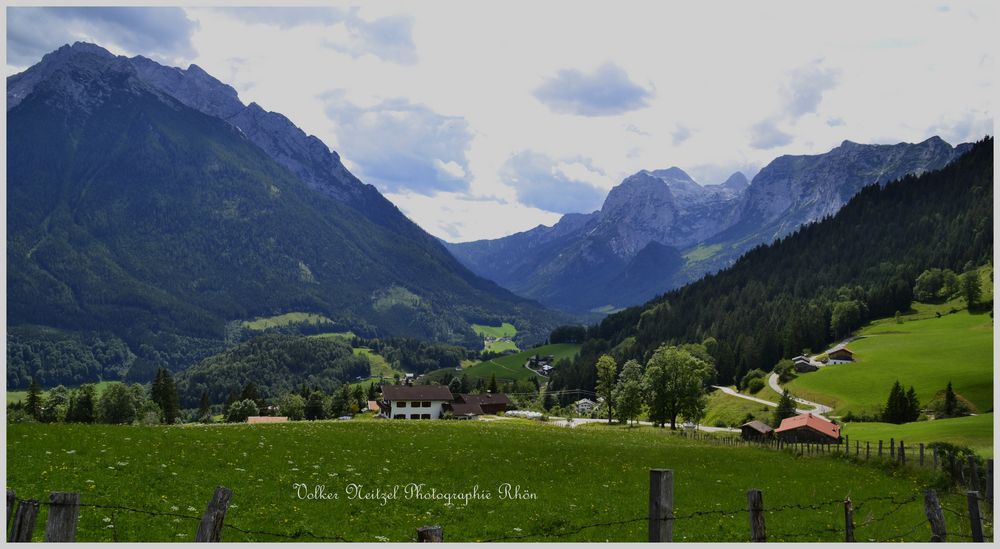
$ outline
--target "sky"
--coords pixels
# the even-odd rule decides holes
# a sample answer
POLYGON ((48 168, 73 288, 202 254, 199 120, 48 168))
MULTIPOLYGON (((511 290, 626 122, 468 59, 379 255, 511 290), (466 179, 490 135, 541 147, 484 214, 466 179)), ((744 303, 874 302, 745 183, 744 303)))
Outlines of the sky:
POLYGON ((920 142, 936 134, 953 144, 993 135, 996 2, 724 2, 430 1, 417 3, 387 1, 292 8, 252 7, 7 7, 6 75, 24 70, 61 44, 92 41, 119 55, 142 55, 172 66, 196 64, 238 91, 241 100, 282 114, 338 152, 348 169, 377 188, 429 233, 452 242, 499 237, 557 221, 564 213, 597 211, 609 189, 639 170, 680 166, 701 184, 720 183, 737 170, 751 177, 780 154, 822 154, 846 140, 862 143, 920 142))

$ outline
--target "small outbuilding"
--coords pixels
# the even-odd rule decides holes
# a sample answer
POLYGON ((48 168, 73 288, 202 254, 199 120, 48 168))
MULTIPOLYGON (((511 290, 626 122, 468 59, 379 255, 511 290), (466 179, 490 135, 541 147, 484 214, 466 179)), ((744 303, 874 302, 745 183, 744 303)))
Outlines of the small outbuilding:
POLYGON ((824 418, 809 413, 805 413, 782 420, 781 425, 774 431, 778 438, 786 442, 803 443, 836 443, 840 441, 840 426, 824 418))
POLYGON ((797 356, 792 359, 795 371, 801 373, 818 371, 818 366, 814 362, 807 357, 803 356, 797 356))
POLYGON ((284 416, 250 416, 246 419, 248 424, 259 424, 282 423, 287 422, 288 418, 284 416))
POLYGON ((502 393, 486 393, 482 394, 460 394, 456 401, 457 403, 472 404, 477 405, 481 410, 480 414, 497 414, 505 412, 510 403, 510 401, 506 394, 502 393))
POLYGON ((854 362, 854 353, 843 344, 839 344, 826 353, 829 359, 829 364, 837 364, 850 363, 854 362))
POLYGON ((774 435, 774 429, 768 425, 758 420, 754 420, 744 424, 741 427, 741 436, 743 440, 762 440, 772 438, 774 435))

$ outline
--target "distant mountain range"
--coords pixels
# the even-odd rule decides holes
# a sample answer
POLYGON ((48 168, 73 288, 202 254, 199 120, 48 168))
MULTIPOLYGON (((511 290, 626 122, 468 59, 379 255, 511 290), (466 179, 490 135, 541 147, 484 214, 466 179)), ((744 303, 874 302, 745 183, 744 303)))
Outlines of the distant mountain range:
POLYGON ((539 300, 544 304, 574 312, 608 312, 641 302, 729 265, 754 246, 769 243, 806 224, 834 214, 866 185, 883 184, 908 174, 918 174, 945 166, 971 147, 968 143, 953 147, 936 136, 918 144, 864 145, 846 141, 826 154, 778 157, 763 169, 748 183, 742 173, 735 173, 722 184, 701 186, 680 168, 639 172, 628 177, 610 191, 600 211, 587 214, 568 214, 552 227, 542 226, 503 238, 447 245, 448 249, 471 270, 519 294, 539 300))
POLYGON ((108 334, 124 339, 135 353, 143 346, 165 347, 164 334, 207 341, 222 341, 230 323, 298 310, 324 315, 340 328, 361 334, 413 336, 473 346, 482 345, 469 324, 512 322, 527 342, 544 340, 549 330, 567 319, 468 271, 435 239, 409 220, 372 186, 361 183, 319 139, 307 135, 282 115, 241 103, 235 91, 194 65, 185 70, 162 66, 148 59, 115 56, 97 45, 78 43, 55 50, 24 72, 8 78, 8 135, 7 212, 8 324, 108 334))

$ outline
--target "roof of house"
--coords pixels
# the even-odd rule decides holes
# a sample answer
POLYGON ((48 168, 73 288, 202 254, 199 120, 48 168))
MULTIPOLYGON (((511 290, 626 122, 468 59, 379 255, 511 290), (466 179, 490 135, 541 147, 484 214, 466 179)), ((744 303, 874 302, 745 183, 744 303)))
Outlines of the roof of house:
POLYGON ((380 411, 380 408, 377 401, 373 400, 369 400, 367 406, 369 411, 380 411))
POLYGON ((453 414, 458 416, 473 415, 482 415, 484 412, 478 403, 468 403, 454 402, 449 404, 451 410, 453 414))
POLYGON ((844 351, 851 354, 854 352, 847 348, 845 343, 841 343, 828 350, 827 354, 840 351, 844 351))
POLYGON ((758 420, 754 420, 744 424, 740 427, 748 427, 754 430, 763 434, 769 433, 774 430, 770 426, 758 420))
POLYGON ((782 420, 780 425, 775 432, 779 433, 799 428, 806 427, 810 428, 822 434, 835 438, 839 438, 840 426, 825 419, 810 413, 806 413, 782 420))
POLYGON ((411 386, 397 385, 383 385, 382 388, 383 399, 392 401, 405 400, 449 401, 453 400, 453 395, 447 386, 439 385, 415 385, 411 386))
POLYGON ((482 394, 461 394, 460 399, 465 403, 481 405, 484 404, 509 404, 510 402, 506 394, 502 393, 486 393, 482 394))
POLYGON ((794 362, 800 362, 802 361, 809 362, 812 360, 811 359, 805 356, 801 355, 799 356, 793 357, 791 360, 794 362))

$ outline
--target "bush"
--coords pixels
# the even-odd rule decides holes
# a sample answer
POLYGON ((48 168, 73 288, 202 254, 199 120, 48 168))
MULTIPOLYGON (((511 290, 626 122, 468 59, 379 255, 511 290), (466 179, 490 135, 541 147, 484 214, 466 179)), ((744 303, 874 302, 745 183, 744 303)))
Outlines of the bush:
POLYGON ((754 380, 761 380, 761 389, 763 386, 763 378, 768 374, 761 369, 754 369, 747 372, 740 381, 739 387, 742 389, 748 389, 754 380))
POLYGON ((249 416, 255 416, 259 414, 258 408, 255 402, 249 399, 235 402, 231 405, 228 413, 226 419, 227 422, 245 422, 249 416))
POLYGON ((967 463, 971 456, 976 462, 980 487, 986 484, 984 460, 974 452, 971 448, 943 442, 933 442, 928 445, 929 449, 936 450, 941 469, 948 477, 953 485, 962 484, 967 486, 971 485, 967 463))
POLYGON ((761 378, 752 378, 748 384, 747 388, 749 393, 756 393, 760 391, 765 387, 765 381, 761 378))

